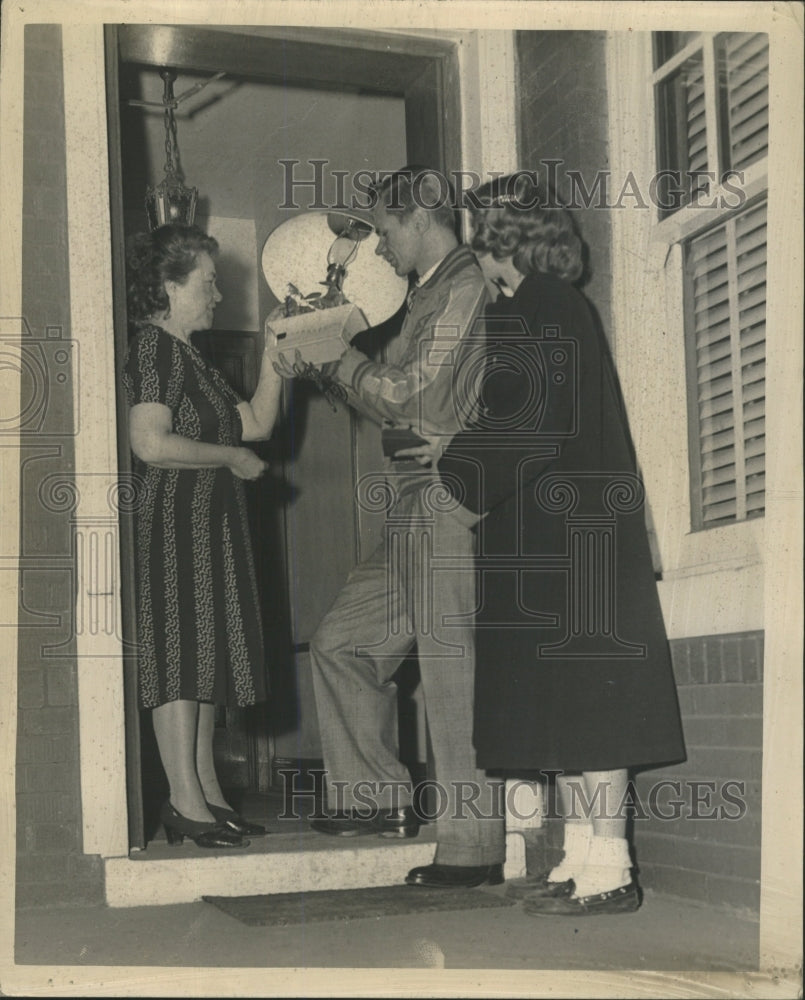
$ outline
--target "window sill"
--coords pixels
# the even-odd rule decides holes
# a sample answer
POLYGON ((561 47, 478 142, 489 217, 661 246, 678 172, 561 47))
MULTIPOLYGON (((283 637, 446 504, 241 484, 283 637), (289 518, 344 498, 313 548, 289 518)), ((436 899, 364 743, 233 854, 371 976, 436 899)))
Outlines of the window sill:
POLYGON ((689 567, 665 576, 657 585, 668 639, 705 635, 729 634, 764 629, 764 568, 760 562, 735 561, 716 565, 689 567))

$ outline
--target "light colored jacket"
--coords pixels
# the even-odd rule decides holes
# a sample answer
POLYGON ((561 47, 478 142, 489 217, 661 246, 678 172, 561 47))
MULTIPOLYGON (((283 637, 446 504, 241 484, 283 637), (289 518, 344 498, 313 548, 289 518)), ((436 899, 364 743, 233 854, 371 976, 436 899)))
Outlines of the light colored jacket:
POLYGON ((465 246, 458 246, 443 259, 431 277, 415 290, 412 303, 398 335, 388 344, 386 363, 373 361, 354 348, 347 350, 334 374, 347 390, 350 403, 385 427, 412 427, 416 431, 451 435, 464 427, 474 410, 466 377, 471 369, 476 376, 480 373, 476 363, 483 353, 483 314, 488 298, 483 276, 472 252, 465 246))

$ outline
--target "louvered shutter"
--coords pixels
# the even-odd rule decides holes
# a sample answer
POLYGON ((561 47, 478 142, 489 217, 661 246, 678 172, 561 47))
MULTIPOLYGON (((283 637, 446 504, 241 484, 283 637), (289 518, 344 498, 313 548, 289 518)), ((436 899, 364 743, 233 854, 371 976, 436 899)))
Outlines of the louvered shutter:
POLYGON ((724 36, 721 49, 724 54, 726 66, 726 88, 727 118, 730 153, 730 166, 739 171, 768 154, 768 118, 769 96, 768 90, 769 52, 768 35, 739 33, 724 36))
POLYGON ((764 512, 765 409, 765 305, 766 205, 762 203, 730 218, 727 222, 690 241, 686 248, 689 384, 694 397, 691 408, 692 507, 697 528, 760 515, 764 512))
POLYGON ((686 113, 687 131, 687 152, 685 170, 703 172, 708 170, 706 120, 706 106, 704 76, 701 54, 698 57, 689 61, 685 70, 686 113))
POLYGON ((704 172, 711 169, 708 165, 707 132, 707 102, 702 52, 697 52, 658 84, 658 169, 675 171, 677 175, 676 183, 672 185, 667 177, 660 177, 658 202, 663 216, 672 213, 692 200, 695 188, 706 187, 707 181, 701 177, 695 181, 690 175, 695 172, 704 172))
POLYGON ((735 236, 737 252, 736 271, 738 298, 738 326, 740 342, 746 517, 763 514, 765 504, 765 316, 766 294, 766 206, 764 202, 749 212, 739 215, 735 220, 735 236))
MULTIPOLYGON (((699 47, 679 66, 672 65, 666 72, 660 64, 655 74, 657 121, 657 169, 678 172, 680 189, 673 192, 667 180, 660 182, 659 214, 661 219, 698 200, 696 192, 708 192, 710 182, 702 175, 711 171, 719 184, 728 171, 741 171, 768 156, 769 44, 767 34, 745 33, 725 33, 714 37, 703 36, 699 47), (714 135, 707 133, 712 126, 714 135)), ((654 51, 659 55, 673 50, 678 41, 673 33, 660 33, 654 51)))

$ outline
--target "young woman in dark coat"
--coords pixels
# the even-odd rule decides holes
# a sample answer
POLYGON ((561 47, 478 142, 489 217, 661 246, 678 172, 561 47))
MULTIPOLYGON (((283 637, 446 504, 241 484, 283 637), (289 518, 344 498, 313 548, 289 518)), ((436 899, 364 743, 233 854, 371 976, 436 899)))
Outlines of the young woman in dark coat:
POLYGON ((582 272, 582 246, 568 211, 549 203, 528 172, 501 178, 477 192, 472 246, 486 277, 501 293, 488 310, 486 367, 476 426, 447 441, 435 438, 412 452, 423 462, 437 462, 442 481, 457 502, 457 517, 477 519, 479 579, 474 733, 479 767, 501 772, 555 771, 565 821, 563 861, 553 869, 515 882, 509 889, 532 914, 629 912, 641 904, 625 832, 629 769, 683 761, 685 752, 675 685, 644 518, 644 500, 626 415, 608 346, 583 295, 574 287, 582 272))

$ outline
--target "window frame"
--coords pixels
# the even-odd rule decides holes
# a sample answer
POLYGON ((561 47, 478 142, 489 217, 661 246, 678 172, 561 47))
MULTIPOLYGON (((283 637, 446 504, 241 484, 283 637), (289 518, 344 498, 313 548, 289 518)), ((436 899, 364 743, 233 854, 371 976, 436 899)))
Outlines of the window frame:
MULTIPOLYGON (((724 213, 701 205, 681 209, 662 222, 649 199, 635 199, 628 205, 616 205, 611 213, 612 345, 647 498, 647 515, 654 540, 659 593, 669 638, 728 633, 763 628, 764 555, 767 545, 769 515, 693 531, 691 516, 683 300, 684 240, 689 233, 716 224, 724 213)), ((607 31, 607 111, 610 123, 608 168, 617 186, 630 176, 647 190, 656 170, 652 31, 631 32, 607 31)), ((778 420, 776 399, 770 396, 766 416, 778 420)), ((767 309, 769 322, 779 307, 777 295, 767 309)), ((776 198, 770 193, 769 212, 778 211, 776 198)), ((748 196, 765 190, 762 182, 759 191, 744 185, 748 196)), ((770 256, 776 261, 779 255, 770 244, 770 256)))
MULTIPOLYGON (((737 315, 730 305, 730 344, 733 385, 737 382, 741 390, 732 393, 736 517, 705 520, 704 485, 704 456, 701 446, 701 426, 698 393, 699 387, 696 336, 692 288, 692 277, 684 260, 688 245, 688 240, 683 246, 683 300, 688 432, 688 453, 690 477, 690 509, 691 527, 693 531, 706 531, 765 517, 765 507, 762 513, 747 513, 746 442, 739 430, 743 428, 743 411, 746 401, 743 391, 748 385, 736 377, 736 368, 741 366, 742 344, 740 328, 736 326, 737 315)), ((737 265, 738 249, 735 228, 739 218, 766 203, 765 195, 743 204, 740 209, 701 231, 695 236, 706 236, 725 226, 728 260, 737 265)), ((728 276, 729 294, 738 299, 738 280, 728 276)), ((764 322, 765 318, 765 290, 764 286, 764 322)), ((765 416, 765 384, 763 412, 765 416)), ((764 329, 764 362, 765 358, 765 333, 764 329)), ((765 447, 764 443, 764 467, 765 471, 765 447)))
MULTIPOLYGON (((763 520, 766 512, 747 518, 744 509, 743 516, 710 524, 705 523, 702 490, 702 453, 700 447, 695 351, 691 342, 693 328, 684 255, 690 242, 696 237, 719 227, 768 197, 769 156, 767 151, 763 157, 732 174, 742 178, 740 188, 744 199, 736 205, 734 189, 721 183, 730 170, 719 126, 717 111, 719 88, 716 72, 716 49, 718 38, 727 32, 699 32, 668 60, 650 71, 650 102, 654 140, 650 154, 652 169, 657 172, 665 168, 658 156, 661 108, 658 101, 659 87, 690 59, 701 52, 704 82, 707 171, 715 174, 715 181, 711 181, 704 204, 688 204, 666 215, 660 206, 652 206, 651 241, 666 248, 666 265, 671 257, 673 248, 679 247, 678 284, 676 294, 679 298, 684 349, 689 498, 688 527, 691 533, 708 533, 763 520)), ((655 32, 649 32, 647 65, 654 68, 655 32)), ((736 465, 736 482, 740 481, 736 465)), ((745 34, 767 34, 760 31, 745 34)))

